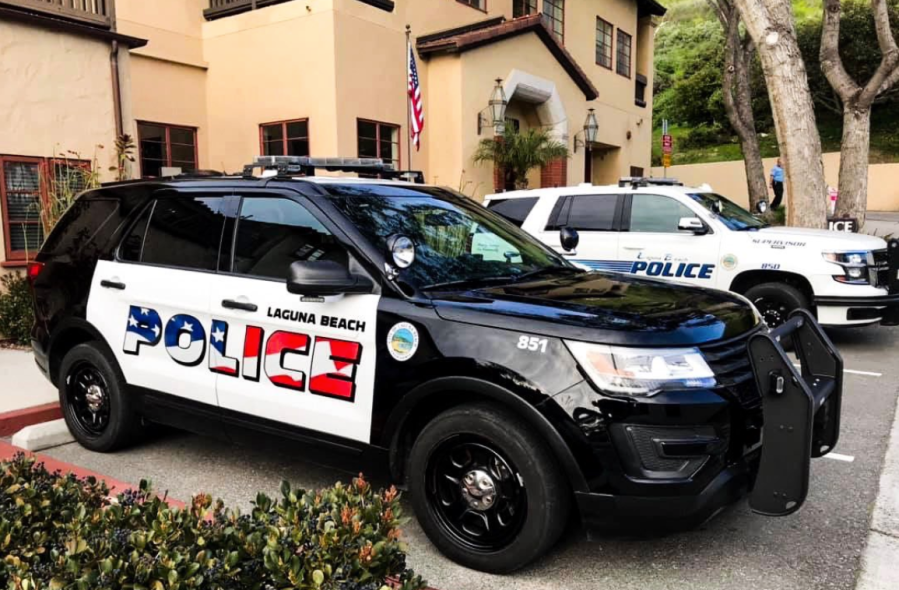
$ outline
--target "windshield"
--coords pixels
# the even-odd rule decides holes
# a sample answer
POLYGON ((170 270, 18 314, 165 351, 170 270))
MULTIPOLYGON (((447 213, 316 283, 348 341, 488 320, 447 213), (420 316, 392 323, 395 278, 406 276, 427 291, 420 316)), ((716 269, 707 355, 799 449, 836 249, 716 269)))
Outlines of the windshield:
POLYGON ((747 231, 766 227, 769 225, 755 217, 749 212, 721 195, 710 193, 694 193, 689 196, 708 210, 730 229, 736 231, 747 231), (720 210, 716 209, 715 205, 720 206, 720 210))
POLYGON ((386 253, 388 239, 394 235, 405 235, 415 243, 415 263, 400 272, 400 279, 419 289, 434 288, 455 283, 471 283, 495 281, 512 282, 523 275, 575 268, 557 254, 501 217, 464 197, 443 189, 427 187, 416 188, 385 185, 351 186, 344 185, 327 187, 332 194, 331 201, 359 230, 376 249, 386 253))

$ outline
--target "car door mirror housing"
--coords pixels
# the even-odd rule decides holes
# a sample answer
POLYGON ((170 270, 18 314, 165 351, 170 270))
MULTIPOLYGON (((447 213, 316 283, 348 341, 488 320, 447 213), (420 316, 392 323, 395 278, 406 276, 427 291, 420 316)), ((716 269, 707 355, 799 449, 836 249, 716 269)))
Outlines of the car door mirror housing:
POLYGON ((579 235, 577 231, 569 227, 565 226, 560 229, 560 244, 564 250, 570 252, 576 249, 579 243, 579 235))
POLYGON ((682 231, 688 231, 698 235, 703 235, 708 233, 708 228, 698 217, 685 217, 680 219, 678 225, 678 229, 682 231))
POLYGON ((296 261, 291 264, 287 284, 287 288, 290 293, 299 295, 320 297, 354 293, 372 293, 374 285, 368 277, 351 273, 345 266, 333 261, 296 261))

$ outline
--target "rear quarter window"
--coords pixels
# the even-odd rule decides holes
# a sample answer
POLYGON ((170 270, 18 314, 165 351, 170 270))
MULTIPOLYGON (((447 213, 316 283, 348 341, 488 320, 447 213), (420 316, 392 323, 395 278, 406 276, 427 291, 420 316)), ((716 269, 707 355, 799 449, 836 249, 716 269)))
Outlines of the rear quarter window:
POLYGON ((88 194, 77 199, 59 221, 45 242, 42 252, 48 255, 55 255, 76 252, 84 252, 88 246, 101 247, 116 229, 121 221, 119 213, 120 205, 118 199, 101 197, 88 194))
POLYGON ((487 205, 488 209, 502 216, 518 227, 521 227, 525 221, 538 200, 536 196, 527 198, 505 199, 499 199, 490 201, 487 205))

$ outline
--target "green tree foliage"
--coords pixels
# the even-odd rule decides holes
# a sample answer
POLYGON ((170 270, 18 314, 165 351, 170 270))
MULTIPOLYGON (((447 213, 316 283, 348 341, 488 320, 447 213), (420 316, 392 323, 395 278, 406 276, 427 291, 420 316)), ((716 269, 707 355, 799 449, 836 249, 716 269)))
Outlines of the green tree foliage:
MULTIPOLYGON (((703 0, 668 0, 669 11, 656 33, 654 126, 659 128, 661 119, 668 119, 673 124, 691 128, 680 147, 699 147, 724 143, 733 133, 725 113, 721 96, 724 41, 720 26, 703 0)), ((794 0, 793 4, 798 40, 805 62, 822 138, 827 149, 838 149, 841 123, 841 107, 821 71, 819 57, 822 9, 820 0, 794 0)), ((844 0, 840 40, 840 49, 847 72, 858 80, 868 80, 882 58, 877 44, 870 4, 867 0, 844 0)), ((899 134, 895 131, 899 117, 899 87, 875 102, 872 123, 872 145, 875 155, 879 151, 891 151, 899 158, 899 134)), ((774 133, 773 122, 763 75, 756 57, 752 74, 753 110, 758 132, 774 133)), ((899 0, 890 0, 891 22, 895 35, 899 36, 899 0)))
POLYGON ((259 493, 250 512, 243 514, 206 495, 195 496, 188 508, 173 509, 144 483, 110 501, 108 486, 89 478, 83 480, 56 472, 51 474, 33 459, 20 455, 8 462, 0 462, 0 580, 3 588, 22 590, 263 590, 287 588, 302 590, 380 590, 390 577, 398 580, 398 590, 419 590, 425 584, 406 567, 404 545, 400 540, 400 505, 396 489, 376 493, 360 476, 350 486, 338 485, 315 493, 294 489, 284 482, 279 501, 259 493))
POLYGON ((31 292, 26 279, 21 273, 11 273, 0 277, 0 337, 7 338, 18 344, 27 345, 30 341, 31 328, 34 322, 31 292))

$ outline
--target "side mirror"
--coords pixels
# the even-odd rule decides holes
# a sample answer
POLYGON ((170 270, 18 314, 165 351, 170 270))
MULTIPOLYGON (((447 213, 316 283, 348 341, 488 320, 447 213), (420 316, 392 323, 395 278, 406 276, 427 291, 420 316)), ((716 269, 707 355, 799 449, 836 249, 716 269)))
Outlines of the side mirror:
POLYGON ((766 200, 761 200, 757 203, 756 210, 758 214, 765 214, 767 211, 769 206, 766 200))
POLYGON ((288 291, 293 294, 308 296, 319 297, 353 293, 371 293, 374 286, 371 280, 364 276, 351 274, 348 269, 334 261, 297 261, 291 264, 287 284, 288 291))
POLYGON ((679 219, 678 230, 691 232, 697 235, 703 235, 708 233, 708 228, 699 218, 693 217, 685 217, 679 219))
POLYGON ((579 235, 577 231, 569 227, 566 226, 561 228, 560 233, 560 243, 563 249, 568 252, 574 251, 577 247, 579 243, 579 235))

